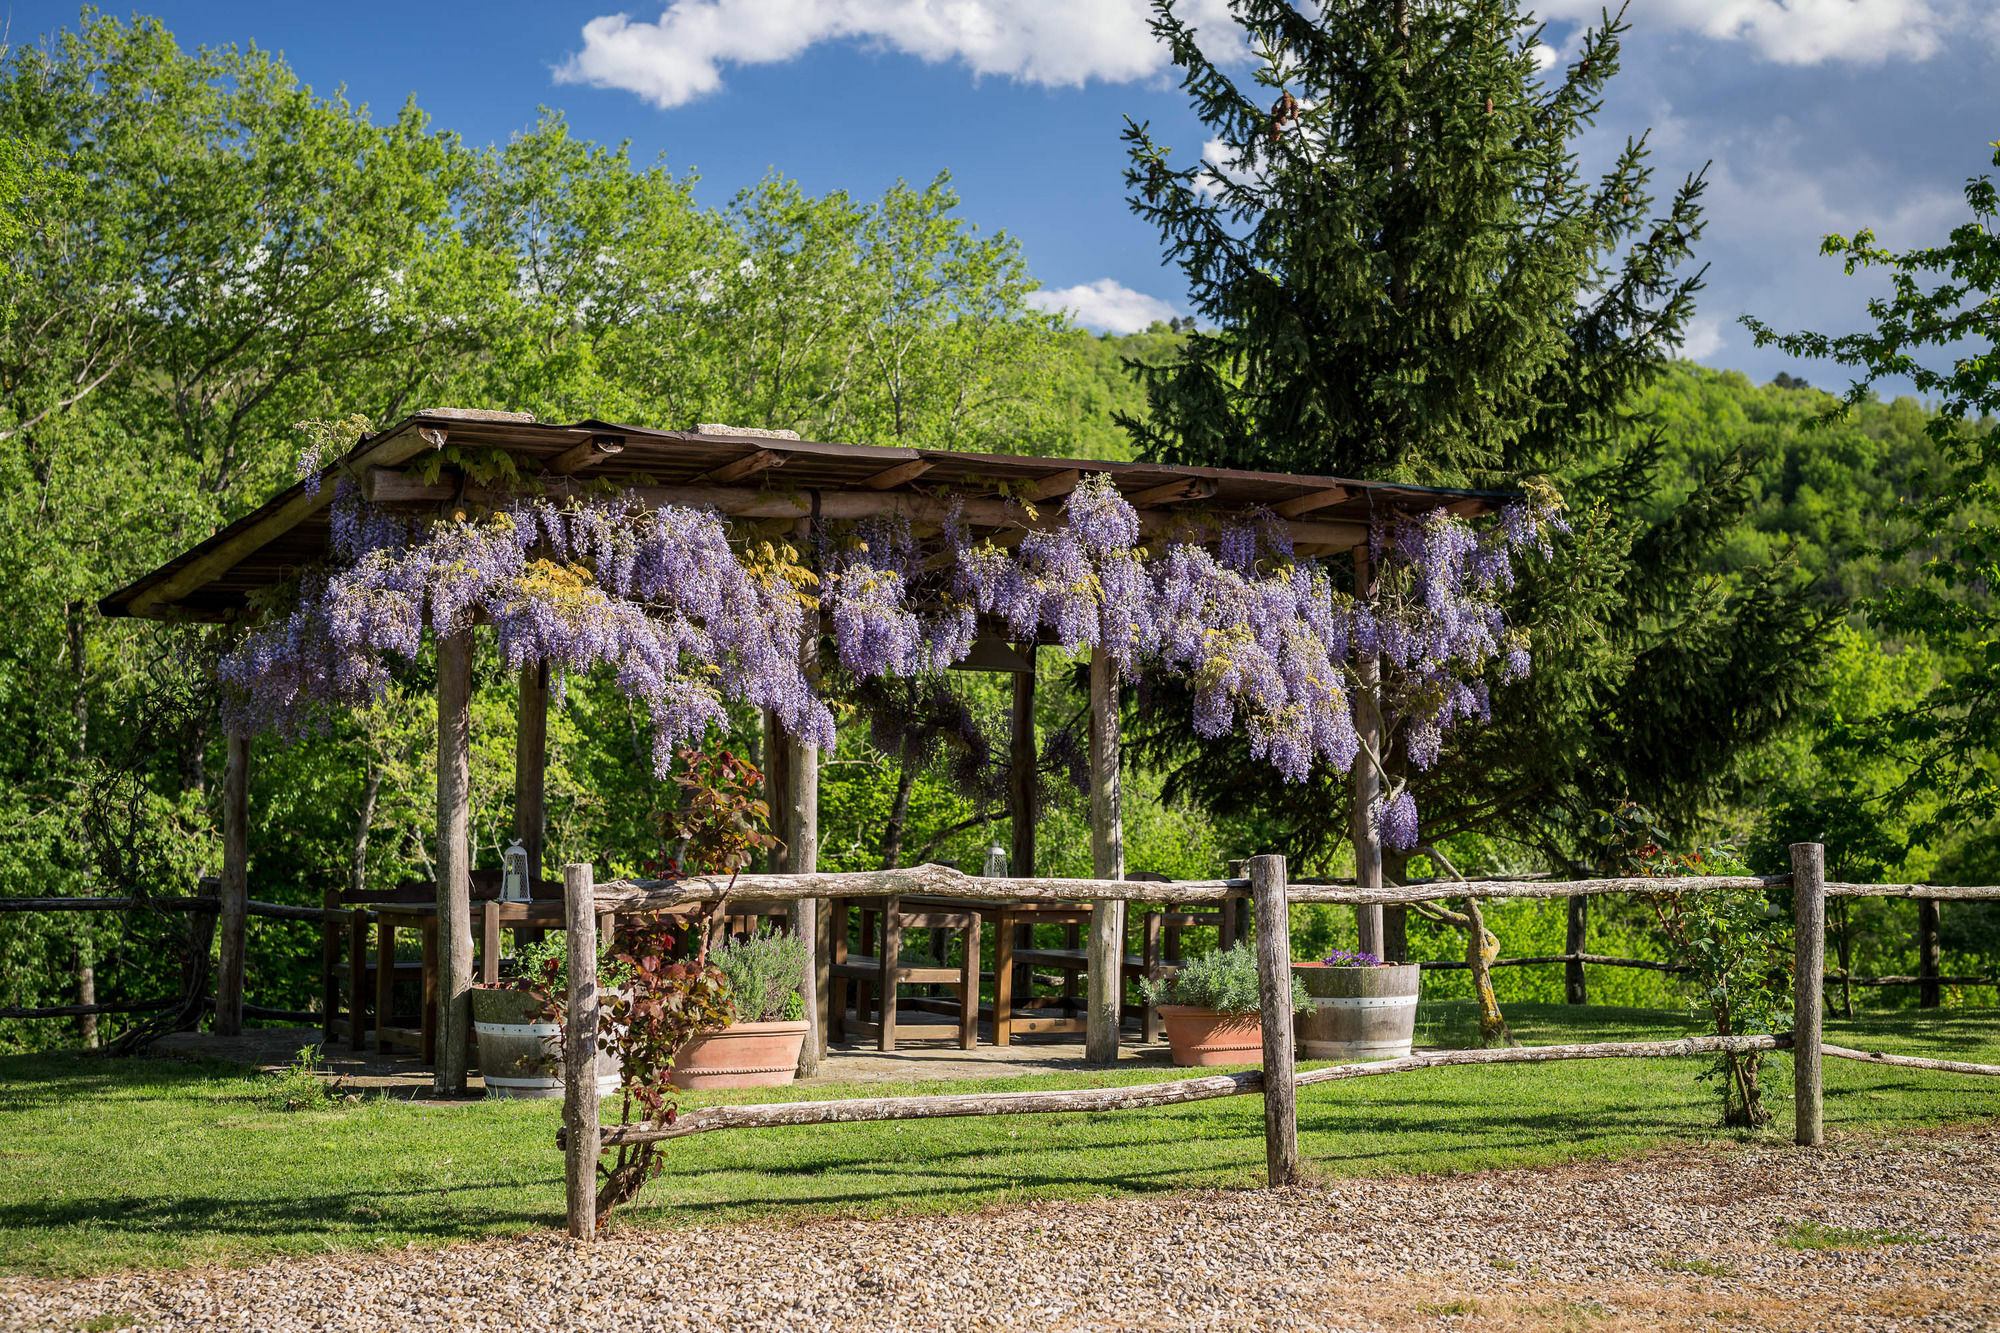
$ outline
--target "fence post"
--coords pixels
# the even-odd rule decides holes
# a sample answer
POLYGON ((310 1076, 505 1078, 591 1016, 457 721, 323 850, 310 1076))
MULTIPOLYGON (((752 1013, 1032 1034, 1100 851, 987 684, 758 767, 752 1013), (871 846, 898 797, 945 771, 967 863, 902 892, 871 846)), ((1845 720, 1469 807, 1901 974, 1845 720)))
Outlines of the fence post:
POLYGON ((1822 1030, 1825 917, 1825 881, 1824 848, 1821 844, 1807 843, 1790 846, 1795 910, 1795 971, 1794 1022, 1795 1142, 1802 1146, 1820 1146, 1824 1143, 1822 1064, 1822 1030))
POLYGON ((1286 865, 1282 855, 1259 855, 1250 864, 1260 990, 1263 1051, 1263 1088, 1268 1184, 1275 1187, 1296 1182, 1299 1165, 1297 1138, 1292 981, 1286 865))
POLYGON ((248 797, 250 742, 249 733, 233 727, 228 731, 222 800, 223 866, 220 887, 221 907, 218 928, 221 943, 216 972, 216 1008, 212 1030, 218 1035, 235 1036, 242 1032, 247 922, 248 797))
POLYGON ((563 1055, 565 1094, 567 1228, 569 1236, 586 1241, 594 1239, 596 1224, 595 1196, 600 1134, 596 1065, 598 1018, 597 971, 597 929, 592 865, 585 863, 564 865, 564 913, 569 986, 563 1055))

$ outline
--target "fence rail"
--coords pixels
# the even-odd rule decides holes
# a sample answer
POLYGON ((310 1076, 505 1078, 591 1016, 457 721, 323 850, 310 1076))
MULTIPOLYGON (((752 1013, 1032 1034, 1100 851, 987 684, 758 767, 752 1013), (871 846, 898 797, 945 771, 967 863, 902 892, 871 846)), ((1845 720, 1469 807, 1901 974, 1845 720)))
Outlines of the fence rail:
MULTIPOLYGON (((1822 1056, 1955 1073, 2000 1076, 2000 1067, 1864 1052, 1822 1043, 1828 894, 2000 900, 2000 886, 1828 885, 1821 846, 1801 843, 1791 849, 1793 874, 1775 876, 1464 882, 1370 889, 1341 885, 1287 884, 1282 856, 1253 857, 1249 877, 1180 883, 985 878, 938 865, 870 872, 613 881, 598 887, 587 864, 565 866, 565 918, 570 965, 566 1017, 564 1126, 557 1139, 564 1151, 570 1235, 586 1239, 595 1235, 598 1157, 606 1151, 724 1129, 1031 1113, 1107 1112, 1258 1093, 1264 1097, 1268 1180, 1288 1184, 1297 1174, 1295 1095, 1299 1086, 1445 1066, 1550 1062, 1570 1059, 1674 1057, 1720 1052, 1794 1050, 1795 1141, 1809 1147, 1823 1143, 1822 1056), (976 901, 1198 903, 1239 896, 1248 890, 1257 913, 1256 947, 1265 1056, 1261 1070, 1132 1087, 859 1099, 698 1108, 667 1123, 601 1127, 595 1077, 597 912, 640 913, 698 903, 903 895, 945 896, 976 901), (1781 886, 1794 889, 1796 1032, 1787 1034, 1424 1053, 1402 1059, 1297 1072, 1291 1038, 1291 967, 1286 906, 1295 903, 1390 905, 1466 896, 1490 899, 1558 899, 1607 894, 1675 894, 1781 886)), ((1577 953, 1499 961, 1494 966, 1581 962, 1675 971, 1674 965, 1577 953)))

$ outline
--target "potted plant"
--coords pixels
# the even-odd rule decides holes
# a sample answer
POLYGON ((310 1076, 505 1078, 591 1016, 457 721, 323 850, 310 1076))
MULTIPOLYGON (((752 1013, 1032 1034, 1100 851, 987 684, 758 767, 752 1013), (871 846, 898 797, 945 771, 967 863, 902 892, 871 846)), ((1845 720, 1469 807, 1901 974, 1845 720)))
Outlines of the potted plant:
MULTIPOLYGON (((1144 979, 1139 983, 1148 1005, 1156 1006, 1163 1020, 1173 1063, 1186 1067, 1260 1063, 1262 1056, 1261 999, 1256 955, 1247 942, 1193 960, 1162 980, 1144 979)), ((1295 1010, 1306 1008, 1307 996, 1294 974, 1292 1000, 1295 1010)))
POLYGON ((795 932, 773 932, 725 941, 709 954, 709 961, 726 977, 731 1020, 728 1026, 696 1036, 677 1051, 671 1072, 673 1086, 686 1089, 780 1086, 792 1083, 808 1028, 800 989, 809 961, 808 947, 795 932))
POLYGON ((1418 964, 1390 964, 1369 953, 1336 949, 1322 961, 1293 964, 1293 974, 1311 1000, 1298 1026, 1304 1058, 1354 1062, 1400 1058, 1411 1054, 1421 974, 1418 964))
MULTIPOLYGON (((508 966, 514 977, 496 984, 473 987, 471 1003, 480 1070, 488 1098, 559 1099, 565 1094, 559 1022, 568 987, 565 933, 556 930, 537 943, 521 947, 508 966)), ((620 1084, 620 1064, 615 1051, 599 1051, 596 1069, 600 1097, 613 1094, 620 1084)), ((608 963, 600 968, 600 986, 611 992, 623 981, 618 966, 608 963)))

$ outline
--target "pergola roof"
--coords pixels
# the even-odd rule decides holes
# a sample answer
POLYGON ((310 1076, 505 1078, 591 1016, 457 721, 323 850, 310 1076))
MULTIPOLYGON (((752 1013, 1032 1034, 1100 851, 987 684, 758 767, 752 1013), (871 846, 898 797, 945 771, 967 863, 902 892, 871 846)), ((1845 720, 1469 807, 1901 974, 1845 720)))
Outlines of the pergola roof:
POLYGON ((1324 555, 1365 543, 1370 516, 1384 508, 1483 513, 1512 498, 1504 493, 1439 489, 1325 477, 1196 467, 814 442, 718 427, 666 432, 587 420, 565 425, 538 423, 526 414, 431 408, 359 441, 346 455, 199 544, 99 602, 104 615, 223 622, 239 616, 250 593, 282 583, 327 553, 334 481, 344 473, 375 503, 416 511, 495 498, 450 470, 431 482, 404 467, 443 446, 503 451, 550 495, 573 494, 611 482, 650 503, 705 506, 739 519, 846 519, 901 512, 917 523, 937 523, 954 500, 974 533, 1002 536, 1052 521, 1057 503, 1088 473, 1106 473, 1153 533, 1207 516, 1225 517, 1262 507, 1288 521, 1300 550, 1324 555), (1032 521, 1020 501, 1046 506, 1032 521))

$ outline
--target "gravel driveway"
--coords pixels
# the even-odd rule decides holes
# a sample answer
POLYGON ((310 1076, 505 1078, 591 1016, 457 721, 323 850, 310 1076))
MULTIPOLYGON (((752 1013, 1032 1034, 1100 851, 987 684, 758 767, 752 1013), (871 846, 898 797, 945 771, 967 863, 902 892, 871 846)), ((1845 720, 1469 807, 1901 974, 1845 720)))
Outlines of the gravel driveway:
POLYGON ((945 1218, 801 1221, 665 1231, 622 1229, 587 1251, 552 1236, 444 1249, 270 1263, 251 1269, 132 1275, 62 1283, 0 1280, 0 1329, 482 1330, 1161 1329, 2000 1329, 2000 1127, 1843 1142, 1823 1151, 1688 1149, 1621 1163, 1447 1177, 1404 1177, 1295 1188, 1027 1205, 945 1218), (1784 1238, 1837 1243, 1843 1248, 1797 1249, 1784 1238))

